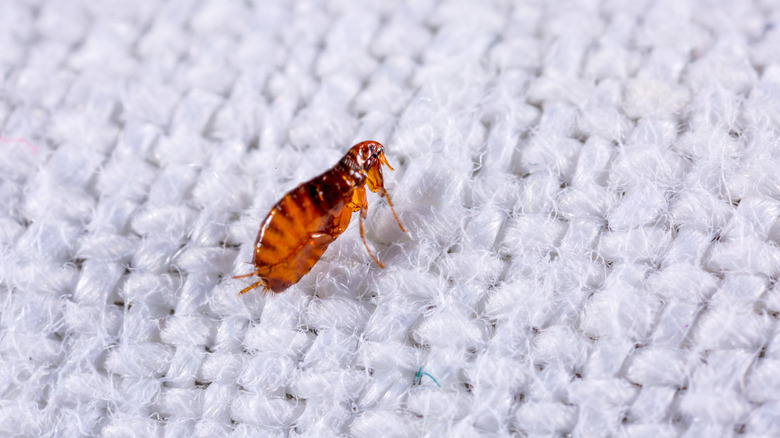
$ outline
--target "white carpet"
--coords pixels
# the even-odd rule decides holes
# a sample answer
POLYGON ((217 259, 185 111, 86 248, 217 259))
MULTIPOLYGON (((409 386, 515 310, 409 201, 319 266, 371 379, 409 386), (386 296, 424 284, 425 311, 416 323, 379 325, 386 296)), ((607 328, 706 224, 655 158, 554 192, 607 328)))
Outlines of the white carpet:
POLYGON ((0 436, 359 436, 780 436, 780 17, 780 1, 409 1, 138 1, 4 0, 0 10, 0 436), (287 190, 331 167, 356 141, 382 141, 395 171, 386 173, 387 187, 408 234, 400 233, 386 203, 370 193, 366 239, 386 268, 373 265, 360 240, 356 219, 303 281, 280 295, 236 294, 250 282, 229 277, 250 272, 251 251, 261 219, 287 190))

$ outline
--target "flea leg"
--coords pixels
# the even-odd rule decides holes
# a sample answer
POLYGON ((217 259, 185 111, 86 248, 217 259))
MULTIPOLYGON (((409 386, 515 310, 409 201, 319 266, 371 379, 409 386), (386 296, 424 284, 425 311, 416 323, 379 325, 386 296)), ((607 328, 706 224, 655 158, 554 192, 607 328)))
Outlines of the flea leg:
POLYGON ((364 187, 355 188, 352 201, 349 206, 351 207, 353 211, 360 211, 359 218, 359 225, 361 238, 367 251, 372 259, 380 268, 384 268, 384 265, 380 263, 376 257, 374 256, 366 242, 363 223, 367 213, 367 205, 366 192, 364 187))
POLYGON ((389 196, 383 187, 382 190, 383 191, 389 205, 391 209, 391 211, 399 227, 402 232, 406 232, 405 228, 402 225, 394 210, 393 205, 389 196))
POLYGON ((360 217, 359 221, 361 238, 367 251, 372 259, 380 268, 384 268, 384 265, 378 261, 378 260, 372 253, 366 242, 364 234, 363 221, 364 214, 361 214, 360 217))
POLYGON ((384 155, 382 155, 378 163, 367 171, 366 176, 366 183, 370 191, 377 193, 381 197, 385 197, 391 209, 391 211, 398 225, 402 232, 406 232, 405 228, 402 225, 395 211, 389 195, 384 187, 380 164, 387 166, 390 170, 394 170, 387 161, 384 155))
MULTIPOLYGON (((257 287, 262 285, 264 290, 264 292, 268 290, 265 280, 262 278, 258 280, 258 281, 243 289, 239 292, 239 296, 257 287)), ((249 276, 247 275, 243 276, 240 277, 244 277, 249 276)), ((254 273, 250 274, 249 275, 254 275, 254 273)), ((233 277, 236 278, 241 278, 239 277, 233 277)))
MULTIPOLYGON (((265 284, 263 279, 261 279, 246 288, 245 288, 239 292, 239 296, 257 287, 262 284, 264 288, 264 291, 268 289, 266 284, 265 284)), ((252 272, 247 274, 235 276, 232 277, 233 279, 237 279, 249 277, 253 276, 257 273, 256 272, 252 272)))

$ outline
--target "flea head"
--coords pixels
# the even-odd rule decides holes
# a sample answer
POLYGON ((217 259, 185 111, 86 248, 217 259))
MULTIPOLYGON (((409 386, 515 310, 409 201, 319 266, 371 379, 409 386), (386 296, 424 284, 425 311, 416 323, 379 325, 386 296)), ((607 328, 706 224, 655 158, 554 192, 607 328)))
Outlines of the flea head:
POLYGON ((379 167, 379 165, 384 165, 393 170, 389 165, 384 154, 384 148, 382 144, 375 141, 364 141, 353 146, 350 151, 357 166, 363 170, 366 171, 379 167))
POLYGON ((364 141, 352 147, 353 157, 356 163, 361 169, 366 171, 375 166, 378 161, 380 156, 384 156, 384 149, 382 144, 374 141, 364 141))
POLYGON ((402 232, 406 231, 400 222, 394 210, 388 194, 384 187, 384 179, 382 173, 382 167, 383 165, 392 171, 393 169, 388 162, 384 154, 384 148, 382 144, 374 141, 364 141, 353 146, 344 158, 351 168, 360 172, 365 176, 365 183, 368 189, 372 192, 378 193, 381 197, 385 197, 402 232))

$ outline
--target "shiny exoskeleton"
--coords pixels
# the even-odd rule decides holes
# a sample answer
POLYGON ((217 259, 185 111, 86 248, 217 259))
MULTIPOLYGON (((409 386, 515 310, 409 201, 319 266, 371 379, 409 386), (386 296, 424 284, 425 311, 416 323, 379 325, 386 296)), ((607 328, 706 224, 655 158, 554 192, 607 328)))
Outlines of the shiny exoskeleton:
POLYGON ((392 170, 384 154, 384 145, 374 141, 366 141, 354 145, 334 167, 309 181, 301 184, 289 192, 276 203, 262 223, 255 243, 253 261, 255 272, 235 278, 257 275, 259 280, 241 291, 242 294, 259 286, 277 293, 285 290, 297 282, 310 271, 330 244, 347 228, 353 212, 360 212, 360 234, 367 251, 377 265, 384 267, 371 252, 365 240, 363 225, 367 210, 366 188, 386 198, 393 214, 401 230, 405 231, 394 211, 391 201, 384 187, 382 164, 392 170))

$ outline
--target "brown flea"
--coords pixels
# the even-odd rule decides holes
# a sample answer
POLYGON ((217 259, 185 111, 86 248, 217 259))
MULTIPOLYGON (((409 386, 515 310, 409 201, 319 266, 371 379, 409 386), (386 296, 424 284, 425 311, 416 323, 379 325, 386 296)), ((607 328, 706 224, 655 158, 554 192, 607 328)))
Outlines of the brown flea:
POLYGON ((367 211, 366 188, 386 198, 393 214, 401 230, 405 231, 393 209, 389 196, 383 185, 382 164, 392 170, 384 154, 384 145, 374 141, 364 141, 353 146, 335 166, 311 180, 301 184, 286 194, 275 204, 262 223, 255 244, 253 260, 254 272, 233 278, 240 278, 256 275, 260 280, 241 290, 240 295, 259 286, 277 293, 281 292, 296 283, 310 271, 330 244, 347 228, 353 212, 360 212, 360 235, 368 253, 378 266, 384 267, 371 252, 365 240, 363 222, 367 211))

